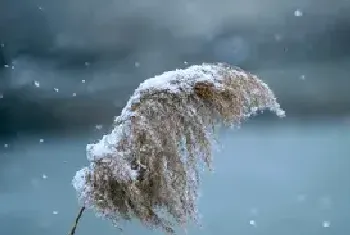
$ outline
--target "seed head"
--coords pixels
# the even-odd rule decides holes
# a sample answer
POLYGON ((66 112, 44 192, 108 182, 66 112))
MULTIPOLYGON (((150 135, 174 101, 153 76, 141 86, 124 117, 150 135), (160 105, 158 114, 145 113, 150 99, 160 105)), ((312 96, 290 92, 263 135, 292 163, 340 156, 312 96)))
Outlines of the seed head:
POLYGON ((260 110, 269 109, 279 116, 284 116, 284 112, 280 107, 272 91, 256 76, 237 68, 224 64, 203 64, 173 71, 169 71, 144 81, 134 92, 120 116, 116 117, 113 130, 96 143, 87 145, 87 156, 91 165, 77 172, 73 180, 73 184, 78 194, 78 198, 83 207, 94 209, 101 217, 110 219, 115 223, 125 220, 138 219, 146 226, 154 228, 161 228, 170 233, 174 233, 177 226, 185 227, 189 222, 198 222, 197 200, 199 192, 200 172, 204 167, 211 167, 213 142, 217 128, 221 125, 230 126, 239 126, 242 121, 255 114, 260 110))

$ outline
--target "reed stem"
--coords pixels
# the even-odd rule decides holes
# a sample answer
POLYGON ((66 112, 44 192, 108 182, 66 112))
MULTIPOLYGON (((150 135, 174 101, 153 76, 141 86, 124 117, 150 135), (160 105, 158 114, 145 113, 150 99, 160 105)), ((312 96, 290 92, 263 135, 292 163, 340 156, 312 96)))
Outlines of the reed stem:
POLYGON ((82 206, 75 220, 75 222, 72 228, 70 233, 68 234, 70 235, 74 235, 79 221, 80 220, 85 209, 84 205, 83 208, 82 206))

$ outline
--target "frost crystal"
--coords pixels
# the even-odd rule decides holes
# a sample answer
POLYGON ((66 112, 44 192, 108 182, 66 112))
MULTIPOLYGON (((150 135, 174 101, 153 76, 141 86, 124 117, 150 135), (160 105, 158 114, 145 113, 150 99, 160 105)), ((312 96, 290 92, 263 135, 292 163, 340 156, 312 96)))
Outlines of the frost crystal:
POLYGON ((98 215, 110 219, 116 224, 121 220, 139 219, 144 225, 155 228, 161 228, 170 233, 174 233, 177 226, 185 227, 189 222, 198 222, 197 200, 199 195, 200 172, 204 166, 211 167, 215 130, 222 124, 228 126, 239 126, 245 119, 261 110, 268 109, 274 112, 279 116, 284 116, 284 112, 280 107, 272 91, 256 76, 235 67, 221 64, 203 64, 167 72, 144 81, 135 91, 122 111, 120 116, 116 117, 113 130, 96 143, 87 145, 87 155, 90 165, 77 172, 73 180, 73 185, 76 189, 79 201, 83 207, 94 209, 98 215))

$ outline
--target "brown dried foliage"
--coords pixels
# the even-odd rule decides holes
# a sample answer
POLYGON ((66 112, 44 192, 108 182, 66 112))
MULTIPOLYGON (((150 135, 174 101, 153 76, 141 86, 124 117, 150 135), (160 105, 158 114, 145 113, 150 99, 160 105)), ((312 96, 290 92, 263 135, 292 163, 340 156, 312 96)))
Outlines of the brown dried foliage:
MULTIPOLYGON (((239 125, 249 111, 251 107, 276 107, 275 97, 268 87, 255 76, 225 65, 217 65, 216 69, 220 72, 223 79, 215 81, 200 81, 193 83, 192 92, 184 92, 172 93, 167 90, 147 90, 142 93, 140 101, 131 105, 131 110, 137 113, 131 117, 131 135, 125 133, 116 146, 116 153, 130 151, 127 160, 137 173, 137 180, 122 181, 114 177, 113 171, 117 163, 113 155, 105 157, 95 162, 94 170, 86 176, 87 183, 92 189, 92 197, 97 209, 103 212, 108 212, 105 216, 117 223, 121 220, 139 219, 143 224, 152 227, 161 228, 170 233, 175 233, 175 226, 184 226, 190 221, 198 221, 196 201, 198 194, 199 177, 202 163, 210 167, 212 159, 212 136, 207 134, 214 133, 216 126, 222 123, 226 125, 239 125)), ((116 123, 116 125, 124 125, 124 123, 116 123)), ((174 78, 174 83, 179 82, 174 78)))

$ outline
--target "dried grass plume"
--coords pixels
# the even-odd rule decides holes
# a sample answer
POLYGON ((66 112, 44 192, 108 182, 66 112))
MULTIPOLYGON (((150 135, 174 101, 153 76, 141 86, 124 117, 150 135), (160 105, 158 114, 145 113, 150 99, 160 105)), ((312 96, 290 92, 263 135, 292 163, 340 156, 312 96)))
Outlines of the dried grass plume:
MULTIPOLYGON (((268 109, 274 112, 279 116, 284 116, 284 112, 276 100, 274 93, 256 76, 235 67, 220 63, 218 64, 203 64, 167 72, 144 81, 134 92, 120 116, 116 117, 113 130, 96 143, 87 145, 87 155, 90 165, 77 172, 73 180, 73 184, 77 192, 79 201, 82 207, 81 213, 85 208, 94 210, 98 215, 111 220, 117 225, 124 220, 139 219, 146 227, 163 229, 169 233, 175 233, 175 229, 180 226, 184 227, 191 222, 198 222, 197 202, 200 179, 200 170, 205 166, 210 167, 212 159, 212 150, 215 131, 220 125, 231 126, 240 125, 242 121, 262 110, 268 109)), ((71 234, 74 234, 78 218, 71 234)))

